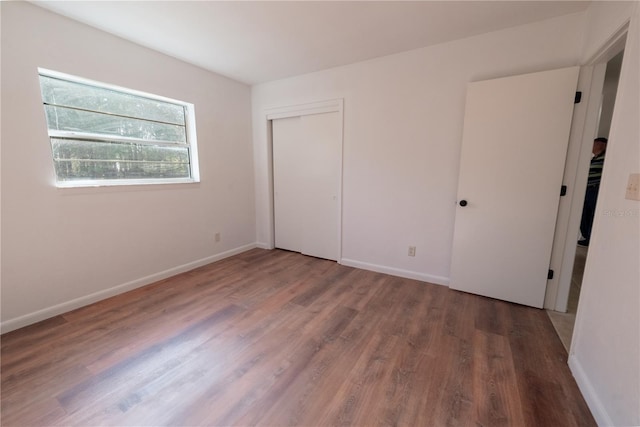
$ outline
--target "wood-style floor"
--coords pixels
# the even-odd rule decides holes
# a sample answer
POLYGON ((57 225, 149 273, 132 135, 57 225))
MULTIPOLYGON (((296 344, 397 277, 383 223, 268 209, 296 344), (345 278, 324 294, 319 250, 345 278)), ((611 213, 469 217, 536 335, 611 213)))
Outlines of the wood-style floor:
POLYGON ((480 426, 589 426, 596 425, 566 364, 567 355, 544 311, 450 290, 446 287, 360 270, 290 252, 256 249, 1 336, 2 426, 61 425, 91 426, 98 425, 267 425, 312 426, 329 425, 480 426))

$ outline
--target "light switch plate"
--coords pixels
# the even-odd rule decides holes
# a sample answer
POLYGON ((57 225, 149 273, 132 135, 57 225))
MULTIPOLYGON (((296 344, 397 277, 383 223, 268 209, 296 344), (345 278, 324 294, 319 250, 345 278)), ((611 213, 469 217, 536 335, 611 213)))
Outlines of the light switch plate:
POLYGON ((640 201, 640 173, 629 174, 628 184, 626 188, 626 192, 625 199, 640 201))

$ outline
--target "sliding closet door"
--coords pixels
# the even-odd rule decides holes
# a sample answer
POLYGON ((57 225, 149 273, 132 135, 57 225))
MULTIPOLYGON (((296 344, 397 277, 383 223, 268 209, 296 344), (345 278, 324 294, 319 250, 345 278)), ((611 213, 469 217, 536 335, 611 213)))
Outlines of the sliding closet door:
POLYGON ((304 173, 304 163, 300 160, 306 157, 303 145, 300 140, 301 117, 292 117, 272 121, 273 142, 274 206, 275 244, 277 248, 300 252, 304 241, 304 232, 303 221, 305 220, 304 207, 299 199, 299 195, 305 192, 304 184, 300 178, 304 173))
POLYGON ((300 252, 304 254, 334 260, 338 260, 339 250, 339 206, 341 154, 341 121, 339 112, 331 112, 272 120, 273 143, 275 247, 300 252))

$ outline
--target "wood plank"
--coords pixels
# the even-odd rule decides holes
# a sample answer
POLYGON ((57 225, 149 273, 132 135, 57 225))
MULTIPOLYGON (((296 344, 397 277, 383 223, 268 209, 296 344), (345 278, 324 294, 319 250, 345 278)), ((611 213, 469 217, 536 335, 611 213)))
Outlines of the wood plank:
POLYGON ((507 337, 485 332, 481 330, 477 330, 474 337, 474 350, 473 354, 475 367, 473 372, 474 406, 478 423, 484 426, 498 426, 525 425, 521 402, 517 385, 517 380, 507 337))

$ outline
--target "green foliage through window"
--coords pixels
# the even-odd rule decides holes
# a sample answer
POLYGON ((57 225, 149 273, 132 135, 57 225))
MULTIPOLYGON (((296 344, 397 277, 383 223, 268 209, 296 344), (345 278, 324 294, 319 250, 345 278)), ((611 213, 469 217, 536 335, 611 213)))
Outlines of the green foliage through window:
POLYGON ((130 181, 148 180, 177 181, 194 179, 193 167, 194 149, 189 133, 189 113, 193 114, 192 105, 84 80, 54 72, 39 69, 42 98, 48 126, 56 175, 59 183, 88 182, 116 180, 120 183, 130 181))

